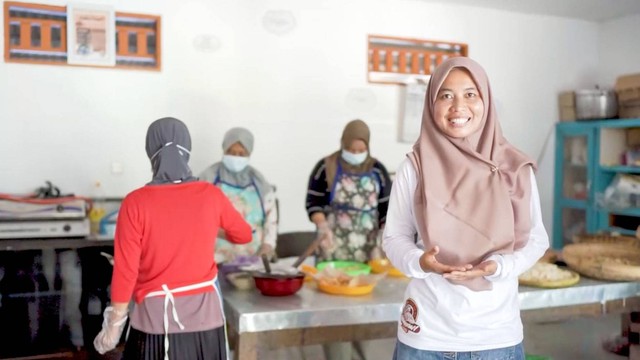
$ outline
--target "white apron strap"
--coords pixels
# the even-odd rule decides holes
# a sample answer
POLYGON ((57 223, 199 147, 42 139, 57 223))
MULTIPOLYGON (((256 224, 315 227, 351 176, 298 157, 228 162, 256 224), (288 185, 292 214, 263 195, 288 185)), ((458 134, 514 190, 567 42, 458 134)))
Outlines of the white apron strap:
MULTIPOLYGON (((170 290, 166 284, 162 284, 162 290, 148 293, 146 297, 164 296, 164 312, 163 316, 164 338, 164 348, 165 352, 164 359, 169 360, 169 335, 168 331, 169 327, 168 304, 171 303, 173 320, 176 322, 181 330, 185 329, 184 325, 180 322, 178 314, 176 309, 174 293, 183 292, 211 286, 217 291, 220 298, 221 296, 215 284, 216 284, 217 276, 213 280, 181 287, 170 290)), ((226 341, 226 330, 225 332, 225 343, 226 341)), ((223 320, 224 318, 224 312, 223 314, 223 320)))
POLYGON ((219 283, 216 278, 215 280, 214 278, 214 288, 216 289, 218 296, 220 308, 220 312, 222 316, 223 321, 223 325, 225 340, 226 360, 230 360, 230 351, 228 338, 227 327, 226 317, 225 315, 223 301, 223 296, 220 287, 219 283))

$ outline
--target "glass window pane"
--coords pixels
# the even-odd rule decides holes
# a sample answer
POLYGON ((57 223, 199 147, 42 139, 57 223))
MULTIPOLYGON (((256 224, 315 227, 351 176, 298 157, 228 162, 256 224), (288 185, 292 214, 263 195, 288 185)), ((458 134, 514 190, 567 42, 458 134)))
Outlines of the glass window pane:
POLYGON ((156 34, 154 33, 148 33, 147 36, 147 53, 150 55, 152 55, 156 53, 156 34))
POLYGON ((570 199, 578 199, 582 200, 587 198, 587 182, 587 140, 585 136, 567 137, 564 146, 563 179, 563 197, 570 199))
POLYGON ((586 211, 581 209, 564 208, 562 211, 563 239, 563 245, 569 244, 574 242, 574 236, 584 234, 586 233, 586 211))
POLYGON ((32 24, 31 27, 31 46, 34 47, 40 47, 41 45, 41 28, 40 24, 32 24))
POLYGON ((137 45, 137 33, 135 32, 129 32, 128 37, 128 52, 131 53, 137 53, 138 46, 137 45))
POLYGON ((51 44, 52 48, 57 48, 61 47, 61 27, 59 26, 52 26, 51 29, 51 44))
POLYGON ((10 44, 13 45, 19 45, 20 43, 20 24, 17 22, 14 22, 10 23, 10 44))

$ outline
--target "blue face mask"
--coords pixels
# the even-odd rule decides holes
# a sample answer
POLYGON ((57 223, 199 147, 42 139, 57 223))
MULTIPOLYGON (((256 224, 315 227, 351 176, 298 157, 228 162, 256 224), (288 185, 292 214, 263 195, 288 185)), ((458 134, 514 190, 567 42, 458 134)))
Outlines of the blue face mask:
POLYGON ((364 151, 366 152, 355 154, 343 149, 341 155, 342 158, 348 163, 355 166, 362 164, 367 158, 368 156, 368 152, 364 151))
POLYGON ((223 155, 222 162, 223 164, 229 171, 237 173, 243 170, 248 166, 249 162, 249 157, 237 156, 227 155, 223 155))

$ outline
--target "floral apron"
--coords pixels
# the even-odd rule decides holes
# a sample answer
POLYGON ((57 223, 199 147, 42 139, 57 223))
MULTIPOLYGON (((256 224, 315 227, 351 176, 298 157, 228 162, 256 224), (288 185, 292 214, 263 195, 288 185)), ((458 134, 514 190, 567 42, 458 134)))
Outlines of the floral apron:
POLYGON ((229 184, 221 181, 218 175, 214 181, 214 185, 218 186, 229 199, 236 209, 250 225, 253 231, 252 240, 250 243, 240 245, 231 243, 224 239, 218 238, 216 244, 216 251, 215 258, 217 263, 229 262, 238 256, 254 256, 262 242, 264 230, 264 224, 266 216, 261 195, 257 187, 253 181, 245 187, 241 187, 229 184))
POLYGON ((380 189, 380 181, 373 171, 361 174, 351 174, 343 171, 342 167, 339 163, 334 180, 330 198, 331 213, 328 214, 328 221, 334 233, 334 239, 335 245, 332 251, 321 255, 326 260, 347 260, 363 262, 368 261, 370 251, 375 247, 375 237, 378 226, 378 196, 380 189))

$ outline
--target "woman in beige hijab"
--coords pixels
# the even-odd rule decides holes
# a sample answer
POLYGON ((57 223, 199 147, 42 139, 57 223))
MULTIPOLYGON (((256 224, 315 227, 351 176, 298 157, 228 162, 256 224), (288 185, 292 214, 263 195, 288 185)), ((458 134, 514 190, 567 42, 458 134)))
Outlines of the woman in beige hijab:
POLYGON ((532 160, 513 146, 503 137, 494 105, 488 79, 481 66, 469 58, 458 57, 446 60, 434 70, 427 89, 420 137, 398 170, 392 191, 382 247, 393 264, 412 279, 406 290, 402 315, 399 322, 395 359, 435 359, 452 352, 465 356, 473 352, 480 359, 524 359, 523 332, 518 299, 518 276, 532 266, 550 245, 541 218, 539 198, 532 160))
POLYGON ((309 178, 306 200, 306 207, 309 218, 317 227, 319 234, 325 237, 325 250, 321 256, 321 260, 345 260, 365 262, 369 259, 370 252, 375 248, 378 229, 384 225, 386 215, 391 184, 387 170, 381 162, 371 156, 369 144, 370 136, 369 128, 363 120, 353 120, 345 126, 341 140, 341 149, 322 159, 316 164, 309 178))
MULTIPOLYGON (((324 238, 321 260, 345 260, 366 262, 375 248, 378 231, 385 224, 391 182, 387 171, 381 162, 371 156, 369 143, 370 137, 369 127, 363 120, 353 120, 345 126, 341 139, 341 149, 322 159, 317 163, 310 175, 306 200, 306 207, 310 220, 316 225, 319 235, 324 238)), ((327 359, 338 360, 351 360, 352 344, 348 342, 325 344, 324 349, 327 359)), ((355 347, 361 352, 361 343, 354 343, 355 347)))

